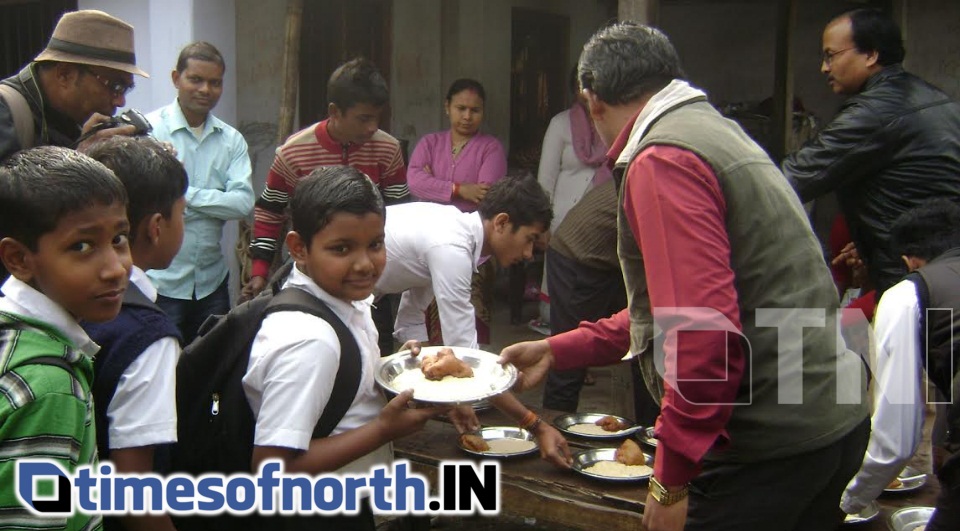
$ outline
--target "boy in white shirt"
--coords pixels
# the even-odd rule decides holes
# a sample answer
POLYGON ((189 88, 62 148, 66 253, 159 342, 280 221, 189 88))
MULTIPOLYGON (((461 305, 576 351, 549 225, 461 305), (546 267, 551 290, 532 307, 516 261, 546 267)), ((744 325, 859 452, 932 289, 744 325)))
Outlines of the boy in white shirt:
MULTIPOLYGON (((550 225, 553 214, 549 198, 537 180, 526 177, 505 177, 491 186, 475 212, 462 212, 455 206, 421 202, 387 207, 386 238, 386 265, 375 289, 376 296, 403 292, 395 324, 395 336, 400 342, 428 341, 425 312, 432 299, 436 299, 441 321, 444 345, 478 349, 474 307, 471 301, 471 282, 477 267, 492 256, 500 266, 506 267, 532 258, 534 245, 540 240, 550 225)), ((561 434, 530 411, 509 392, 490 399, 492 404, 516 421, 520 427, 530 430, 539 440, 542 458, 561 468, 569 467, 572 459, 567 443, 561 434)), ((458 408, 454 416, 458 428, 477 429, 480 423, 469 409, 458 408)))
POLYGON ((860 470, 849 483, 841 499, 841 507, 848 515, 860 512, 894 480, 919 447, 927 398, 922 375, 925 371, 930 380, 952 403, 947 410, 948 439, 943 449, 950 454, 938 471, 941 487, 934 514, 926 528, 931 531, 956 530, 960 524, 960 416, 957 412, 957 395, 960 391, 960 336, 956 335, 960 313, 960 206, 948 199, 934 199, 902 214, 890 228, 890 248, 900 253, 911 274, 883 293, 877 308, 874 333, 877 345, 875 410, 871 419, 872 431, 860 470))
MULTIPOLYGON (((313 430, 329 401, 340 362, 341 346, 334 328, 323 319, 301 312, 275 312, 265 318, 251 348, 249 366, 242 383, 256 420, 252 469, 257 470, 266 459, 282 459, 286 473, 320 474, 326 472, 367 473, 371 466, 392 462, 391 441, 422 428, 426 420, 443 411, 435 408, 408 409, 413 391, 407 390, 386 404, 375 386, 374 374, 380 359, 376 330, 371 317, 372 292, 387 259, 384 244, 384 205, 377 187, 362 172, 347 166, 320 167, 298 183, 290 203, 292 230, 285 239, 295 266, 283 287, 305 290, 325 303, 352 332, 361 353, 362 365, 359 389, 346 413, 329 437, 312 439, 313 430)), ((374 529, 373 515, 367 501, 356 516, 336 516, 327 522, 331 529, 374 529)))
MULTIPOLYGON (((128 239, 133 262, 121 312, 115 320, 105 323, 83 323, 84 330, 101 348, 95 359, 94 397, 99 459, 112 461, 117 473, 132 474, 164 471, 165 458, 155 458, 157 448, 177 441, 177 422, 175 388, 175 371, 180 352, 180 335, 174 322, 156 305, 157 291, 146 276, 146 271, 166 268, 179 250, 183 238, 185 201, 188 179, 182 164, 158 142, 148 137, 115 136, 93 146, 87 154, 110 169, 123 183, 128 195, 127 214, 131 229, 128 239)), ((104 530, 175 530, 170 516, 151 516, 104 517, 104 530)))

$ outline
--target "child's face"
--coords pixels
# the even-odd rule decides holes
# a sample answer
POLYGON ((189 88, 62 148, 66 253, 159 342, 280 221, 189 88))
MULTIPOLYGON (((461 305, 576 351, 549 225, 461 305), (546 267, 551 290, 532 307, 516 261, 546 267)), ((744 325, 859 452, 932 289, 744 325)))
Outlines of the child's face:
POLYGON ((162 268, 168 267, 180 249, 184 235, 184 214, 186 203, 183 196, 172 205, 170 218, 160 217, 158 225, 158 239, 156 244, 158 251, 158 261, 162 263, 162 268))
POLYGON ((386 262, 386 253, 384 245, 384 219, 380 214, 370 213, 359 215, 341 212, 334 214, 327 225, 313 236, 308 251, 304 245, 298 249, 290 247, 299 268, 309 276, 325 291, 336 298, 346 301, 363 300, 370 296, 386 262))
POLYGON ((494 229, 490 236, 490 247, 500 266, 507 267, 523 261, 532 259, 534 246, 546 229, 540 224, 524 225, 514 230, 514 225, 506 214, 498 214, 494 221, 494 229))
POLYGON ((331 103, 329 110, 330 117, 334 124, 336 141, 347 143, 362 144, 370 140, 377 131, 384 106, 378 107, 368 103, 358 103, 343 111, 331 103))
POLYGON ((119 313, 132 262, 127 238, 129 229, 124 204, 116 203, 112 205, 95 205, 64 215, 54 230, 42 235, 38 240, 36 252, 27 251, 24 260, 24 270, 17 273, 18 278, 28 282, 79 320, 102 322, 112 320, 119 313))

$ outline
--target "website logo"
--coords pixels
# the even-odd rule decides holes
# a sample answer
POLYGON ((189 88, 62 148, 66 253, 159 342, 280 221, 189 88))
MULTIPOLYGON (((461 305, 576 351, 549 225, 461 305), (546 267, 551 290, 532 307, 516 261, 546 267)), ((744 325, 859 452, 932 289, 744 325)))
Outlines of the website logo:
POLYGON ((17 462, 15 473, 15 481, 17 488, 17 496, 22 505, 34 514, 50 516, 69 516, 73 511, 72 494, 72 484, 65 471, 56 463, 49 461, 25 461, 17 462))

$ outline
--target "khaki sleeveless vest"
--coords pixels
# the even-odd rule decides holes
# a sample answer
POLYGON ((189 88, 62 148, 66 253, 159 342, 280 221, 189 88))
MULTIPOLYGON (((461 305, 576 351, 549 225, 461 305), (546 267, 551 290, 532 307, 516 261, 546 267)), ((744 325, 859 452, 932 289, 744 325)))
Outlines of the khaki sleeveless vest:
MULTIPOLYGON (((844 347, 836 332, 838 295, 816 239, 797 196, 768 156, 733 122, 723 117, 703 99, 683 104, 663 115, 651 126, 627 160, 631 161, 650 145, 672 145, 693 152, 712 168, 719 181, 727 208, 726 223, 743 335, 749 356, 728 428, 731 443, 725 449, 709 452, 707 460, 747 462, 793 455, 827 446, 843 437, 868 416, 864 365, 859 356, 844 347), (791 315, 774 320, 761 309, 822 309, 824 327, 803 327, 802 345, 785 343, 783 360, 797 368, 788 384, 779 385, 778 323, 793 321, 791 315), (762 318, 758 327, 758 309, 762 318)), ((640 355, 645 382, 656 399, 662 397, 662 380, 655 370, 654 328, 642 255, 623 212, 623 186, 619 187, 618 248, 627 289, 631 322, 631 350, 640 355)), ((626 179, 626 164, 615 169, 617 180, 626 179)))

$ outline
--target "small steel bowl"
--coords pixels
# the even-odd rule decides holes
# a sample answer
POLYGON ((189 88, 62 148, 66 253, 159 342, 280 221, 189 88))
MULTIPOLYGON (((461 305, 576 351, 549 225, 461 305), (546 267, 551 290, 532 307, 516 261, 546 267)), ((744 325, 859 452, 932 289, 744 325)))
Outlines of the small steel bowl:
MULTIPOLYGON (((582 451, 574 455, 572 469, 577 472, 585 476, 606 481, 625 482, 631 482, 648 480, 652 472, 652 468, 649 474, 638 476, 625 477, 605 476, 585 471, 585 469, 601 461, 616 461, 615 455, 616 449, 612 448, 605 449, 590 449, 582 451)), ((653 467, 653 457, 645 452, 644 454, 646 466, 653 467)))
POLYGON ((912 531, 922 525, 926 524, 932 516, 934 511, 934 507, 907 507, 898 510, 891 515, 889 522, 889 526, 892 531, 912 531))
POLYGON ((618 439, 628 437, 643 427, 634 424, 633 421, 620 416, 597 413, 572 413, 560 416, 554 419, 553 424, 561 431, 567 434, 574 436, 592 439, 618 439), (580 424, 595 424, 597 421, 606 416, 611 416, 621 422, 629 425, 632 427, 615 432, 607 432, 603 434, 587 434, 570 431, 570 427, 580 424))
POLYGON ((655 449, 658 447, 658 440, 655 435, 654 431, 654 427, 650 427, 644 428, 637 430, 636 437, 640 443, 644 444, 655 449))
POLYGON ((480 452, 466 448, 458 441, 458 445, 462 451, 481 457, 513 457, 517 456, 528 455, 539 451, 539 447, 536 443, 535 437, 529 431, 515 427, 485 427, 472 434, 478 435, 486 441, 509 439, 528 441, 534 442, 534 446, 529 449, 517 452, 501 453, 490 451, 484 452, 480 452))
POLYGON ((884 489, 883 493, 902 493, 914 491, 924 486, 927 481, 927 475, 914 467, 907 466, 899 473, 897 478, 902 484, 898 487, 884 489))
POLYGON ((846 516, 842 524, 850 524, 852 525, 865 523, 874 520, 880 513, 880 509, 878 504, 876 501, 872 501, 867 507, 863 509, 860 513, 846 516))
POLYGON ((468 364, 474 370, 474 378, 481 378, 485 385, 482 390, 458 394, 452 390, 444 395, 430 394, 419 394, 414 388, 414 399, 419 402, 441 405, 473 405, 500 394, 510 389, 517 380, 518 370, 511 364, 501 365, 497 362, 500 356, 489 352, 461 347, 435 347, 422 347, 419 356, 413 356, 410 351, 402 351, 381 359, 379 367, 375 374, 375 381, 388 393, 398 394, 404 390, 394 386, 395 378, 406 371, 420 371, 422 356, 435 354, 442 348, 450 348, 458 358, 468 364))

